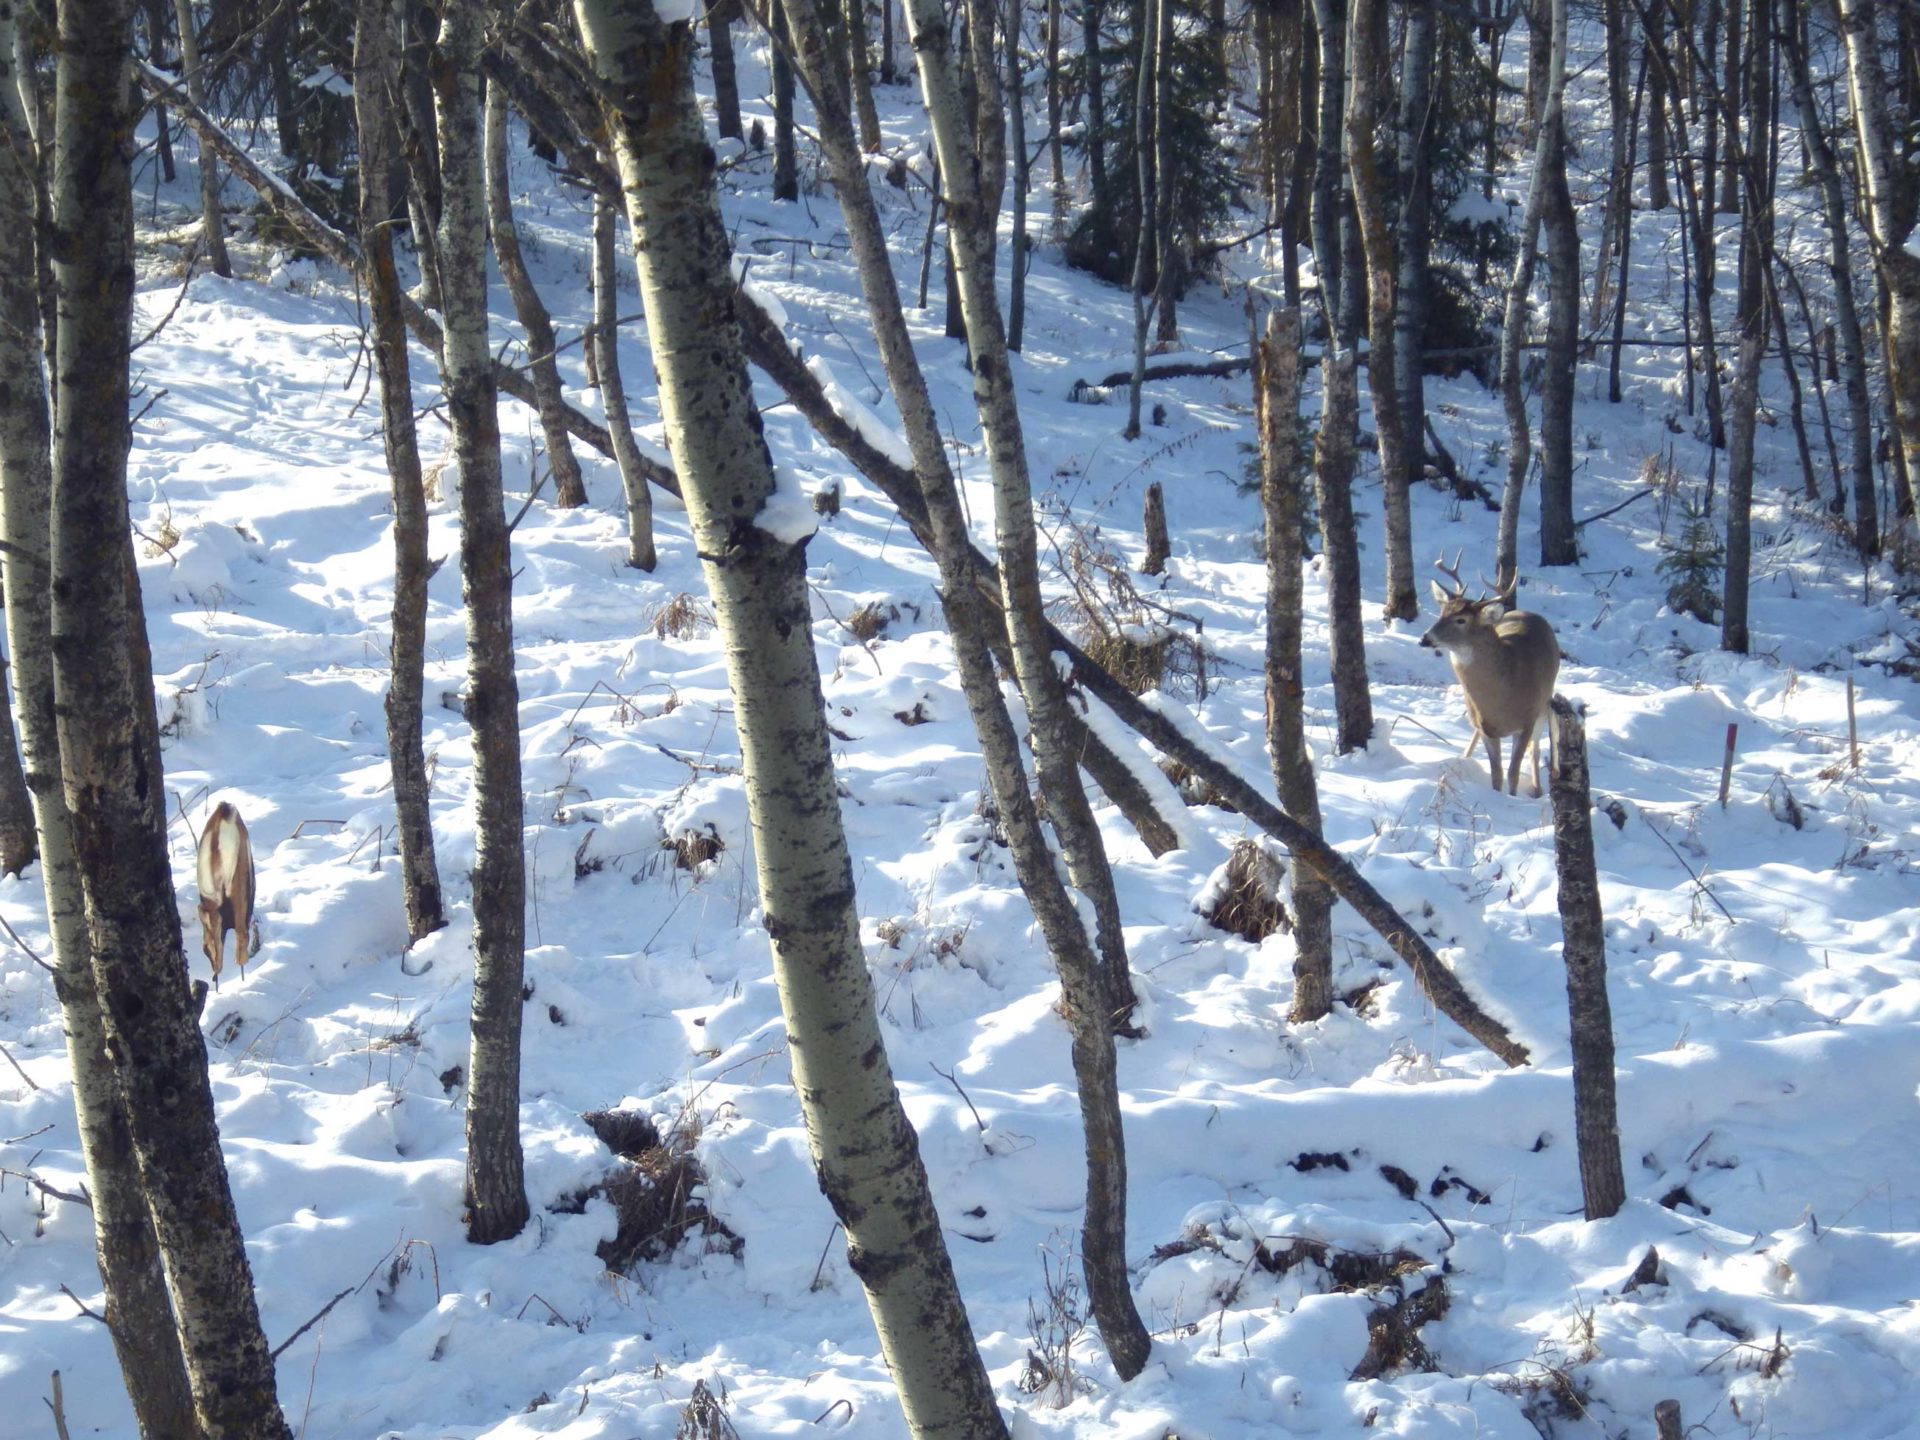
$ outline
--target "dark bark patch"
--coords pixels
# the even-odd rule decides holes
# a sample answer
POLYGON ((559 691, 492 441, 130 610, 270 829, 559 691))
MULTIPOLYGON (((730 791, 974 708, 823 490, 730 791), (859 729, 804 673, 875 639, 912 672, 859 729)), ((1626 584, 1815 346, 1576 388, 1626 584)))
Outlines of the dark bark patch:
POLYGON ((1347 1157, 1337 1152, 1304 1152, 1289 1162, 1290 1167, 1303 1174, 1310 1173, 1323 1169, 1335 1169, 1343 1173, 1351 1171, 1347 1157))

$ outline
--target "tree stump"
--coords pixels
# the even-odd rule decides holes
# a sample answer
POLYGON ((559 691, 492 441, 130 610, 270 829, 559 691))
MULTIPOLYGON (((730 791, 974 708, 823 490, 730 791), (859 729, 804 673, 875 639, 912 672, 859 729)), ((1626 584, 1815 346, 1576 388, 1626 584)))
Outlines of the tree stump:
POLYGON ((1551 786, 1559 908, 1563 927, 1563 954, 1568 990, 1577 1148, 1586 1219, 1595 1220, 1616 1215, 1625 1198, 1620 1152, 1615 1085, 1614 1046, 1606 984, 1605 949, 1592 836, 1590 794, 1584 729, 1570 702, 1556 694, 1550 708, 1553 756, 1551 786))

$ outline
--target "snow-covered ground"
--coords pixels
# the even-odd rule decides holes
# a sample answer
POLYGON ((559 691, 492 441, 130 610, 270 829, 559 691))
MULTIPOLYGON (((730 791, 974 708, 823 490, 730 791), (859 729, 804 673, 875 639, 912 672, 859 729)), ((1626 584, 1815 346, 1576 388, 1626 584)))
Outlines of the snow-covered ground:
MULTIPOLYGON (((1090 1333, 1073 1350, 1081 1382, 1066 1403, 1019 1387, 1050 1274, 1068 1273, 1084 1178, 1067 1039, 1045 950, 979 805, 985 779, 939 617, 933 567, 883 501, 761 381, 774 455, 810 486, 839 481, 847 502, 810 545, 816 627, 875 988, 977 1336, 1017 1434, 1094 1437, 1650 1435, 1659 1398, 1720 1436, 1920 1435, 1909 1396, 1920 1355, 1920 715, 1912 670, 1920 623, 1887 568, 1863 572, 1822 516, 1791 503, 1800 481, 1775 374, 1757 488, 1752 658, 1719 654, 1716 631, 1666 610, 1656 566, 1678 502, 1653 494, 1583 528, 1579 568, 1523 571, 1523 603, 1552 619, 1566 654, 1560 689, 1586 710, 1594 786, 1626 819, 1597 822, 1629 1203, 1613 1221, 1581 1221, 1548 804, 1490 790, 1447 668, 1410 624, 1381 622, 1380 487, 1369 456, 1359 490, 1377 743, 1334 758, 1321 571, 1308 574, 1308 702, 1328 833, 1534 1053, 1511 1073, 1433 1012, 1350 911, 1337 916, 1338 989, 1378 983, 1364 1009, 1289 1028, 1291 942, 1232 939, 1194 911, 1246 822, 1214 808, 1179 813, 1183 847, 1157 860, 1103 808, 1148 1034, 1120 1050, 1131 1177, 1128 1259, 1156 1347, 1145 1375, 1120 1387, 1090 1333), (1431 1362, 1355 1383, 1373 1307, 1437 1279, 1451 1302, 1421 1333, 1431 1362), (1342 1289, 1341 1250, 1427 1261, 1383 1291, 1342 1289), (1727 724, 1740 726, 1729 804, 1715 802, 1727 724), (845 622, 876 602, 893 618, 864 645, 845 622), (1847 678, 1856 684, 1860 768, 1847 765, 1847 678), (1654 1284, 1628 1285, 1650 1245, 1662 1261, 1654 1284)), ((628 571, 613 467, 585 450, 592 504, 566 513, 537 498, 514 534, 529 897, 523 1125, 534 1220, 514 1242, 478 1249, 461 1239, 462 1067, 467 1051, 471 749, 454 701, 465 667, 457 561, 433 580, 427 696, 437 839, 455 922, 406 957, 381 717, 391 570, 387 483, 350 284, 245 248, 241 279, 195 278, 179 314, 136 358, 153 404, 138 426, 131 487, 141 558, 171 792, 197 825, 217 796, 238 802, 257 847, 265 948, 205 1011, 222 1137, 272 1344, 351 1291, 279 1356, 282 1402, 304 1437, 668 1437, 697 1381, 721 1392, 740 1436, 904 1434, 862 1299, 811 1173, 756 907, 730 700, 714 635, 656 633, 654 617, 702 583, 681 513, 660 504, 658 573, 628 571), (594 1255, 614 1224, 604 1199, 577 1200, 612 1164, 581 1113, 625 1105, 696 1137, 712 1209, 744 1244, 701 1243, 616 1277, 594 1255), (690 874, 661 845, 708 826, 726 848, 690 874)), ((1209 692, 1175 691, 1217 749, 1264 782, 1260 512, 1241 482, 1252 419, 1246 378, 1156 383, 1166 422, 1127 444, 1120 407, 1068 403, 1072 381, 1118 368, 1131 348, 1131 304, 1040 250, 1030 279, 1020 398, 1052 545, 1082 526, 1134 561, 1144 487, 1164 484, 1175 553, 1157 600, 1204 623, 1209 692)), ((74 1436, 132 1434, 105 1330, 67 1295, 100 1306, 88 1212, 23 1183, 82 1184, 59 1015, 48 977, 11 946, 0 950, 0 1039, 39 1088, 0 1068, 0 1437, 48 1436, 55 1369, 74 1436)), ((765 156, 723 170, 736 248, 846 392, 892 416, 830 191, 769 203, 765 156)), ((1579 377, 1577 513, 1594 516, 1635 494, 1646 458, 1669 454, 1687 490, 1706 475, 1672 351, 1630 351, 1625 403, 1608 406, 1597 365, 1579 377)), ((518 149, 523 237, 567 337, 588 317, 586 216, 518 149)), ((939 337, 938 281, 920 349, 982 539, 991 502, 960 345, 939 337)), ((1497 403, 1470 379, 1430 383, 1436 428, 1466 469, 1498 485, 1504 429, 1497 403)), ((1669 332, 1679 299, 1672 215, 1639 215, 1633 333, 1669 332)), ((1413 498, 1418 550, 1490 558, 1494 516, 1421 486, 1413 498)), ((1193 349, 1244 346, 1243 295, 1202 287, 1181 310, 1193 349)), ((927 196, 879 187, 909 298, 927 196)), ((0 912, 37 949, 46 943, 38 873, 0 884, 0 912)), ((527 491, 534 418, 504 402, 509 488, 527 491)), ((893 144, 919 144, 925 123, 907 87, 881 92, 893 144)), ((642 324, 623 344, 638 419, 656 419, 642 324)), ((168 311, 178 274, 150 261, 136 331, 168 311)), ((457 549, 450 466, 432 519, 435 556, 457 549)), ((191 906, 191 840, 174 826, 179 902, 191 906)), ((157 201, 163 220, 195 195, 187 170, 157 201)), ((562 357, 576 402, 593 410, 574 349, 562 357)), ((416 351, 417 405, 437 400, 431 369, 416 351)), ((447 446, 438 412, 424 422, 429 459, 447 446)))

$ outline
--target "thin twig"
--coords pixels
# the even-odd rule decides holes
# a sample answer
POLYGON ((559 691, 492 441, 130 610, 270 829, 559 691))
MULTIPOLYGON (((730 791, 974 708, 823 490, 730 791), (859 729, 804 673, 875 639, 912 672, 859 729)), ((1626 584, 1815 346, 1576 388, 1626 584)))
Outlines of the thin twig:
POLYGON ((1666 846, 1687 872, 1700 892, 1705 894, 1730 922, 1736 922, 1736 919, 1702 878, 1693 869, 1681 853, 1657 826, 1649 824, 1648 829, 1666 846))
POLYGON ((1603 511, 1575 522, 1574 528, 1578 530, 1587 525, 1615 514, 1641 499, 1657 493, 1658 487, 1649 487, 1634 494, 1624 501, 1603 511))
POLYGON ((82 1314, 105 1325, 109 1323, 104 1316, 88 1307, 65 1283, 61 1283, 58 1288, 75 1304, 82 1314))
POLYGON ((36 954, 5 919, 4 916, 0 916, 0 927, 34 963, 51 975, 58 975, 56 968, 36 954))
POLYGON ((930 1061, 930 1068, 951 1084, 972 1113, 978 1128, 983 1134, 987 1127, 970 1098, 953 1073, 941 1069, 930 1061))
POLYGON ((283 1342, 270 1353, 270 1359, 275 1360, 307 1331, 323 1320, 340 1301, 355 1293, 359 1287, 350 1287, 339 1292, 312 1317, 299 1327, 283 1342))
POLYGON ((0 1045, 0 1058, 5 1058, 15 1071, 28 1086, 30 1090, 37 1091, 41 1088, 22 1067, 12 1054, 4 1045, 0 1045))
POLYGON ((83 1192, 76 1193, 63 1191, 28 1171, 0 1168, 0 1175, 12 1175, 24 1181, 47 1196, 91 1208, 92 1204, 90 1197, 83 1192))

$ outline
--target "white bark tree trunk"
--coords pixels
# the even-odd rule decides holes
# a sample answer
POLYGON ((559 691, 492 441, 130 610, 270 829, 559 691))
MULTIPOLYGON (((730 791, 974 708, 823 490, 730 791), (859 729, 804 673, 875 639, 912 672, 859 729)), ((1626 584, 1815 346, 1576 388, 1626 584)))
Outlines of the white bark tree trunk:
POLYGON ((166 842, 165 789, 127 504, 129 361, 134 280, 129 63, 131 8, 125 0, 60 4, 52 218, 62 242, 54 264, 60 304, 50 558, 55 699, 62 773, 106 1038, 164 1268, 200 1430, 210 1440, 284 1440, 291 1435, 275 1398, 274 1378, 220 1146, 204 1044, 181 969, 182 940, 166 842))
POLYGON ((959 1296, 917 1148, 887 1062, 859 937, 851 865, 841 820, 813 645, 803 540, 766 521, 777 488, 742 355, 727 239, 714 188, 713 165, 692 89, 690 26, 663 23, 646 0, 577 0, 575 9, 595 70, 625 104, 608 115, 634 233, 643 296, 658 367, 662 413, 725 645, 742 751, 760 892, 788 1029, 790 1057, 820 1183, 847 1231, 850 1264, 862 1283, 913 1434, 1001 1440, 1005 1432, 959 1296))
MULTIPOLYGON (((1017 675, 1033 722, 1035 755, 1042 793, 1051 809, 1074 882, 1094 902, 1106 984, 1068 968, 1061 973, 1074 1031, 1076 1072, 1081 1078, 1090 1164, 1124 1177, 1124 1142, 1119 1119, 1109 1012, 1127 964, 1106 854, 1072 759, 1066 694, 1052 656, 1043 609, 1027 458, 1002 323, 992 284, 993 218, 982 183, 982 161, 973 144, 940 0, 911 0, 910 26, 947 194, 947 208, 973 361, 974 389, 994 483, 996 539, 1017 675)), ((1129 1379, 1143 1367, 1151 1346, 1128 1287, 1124 1255, 1124 1178, 1109 1195, 1112 1209, 1100 1218, 1090 1213, 1084 1244, 1092 1309, 1118 1373, 1129 1379)))

